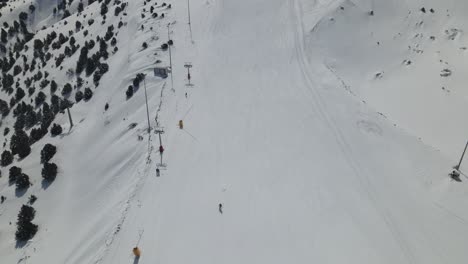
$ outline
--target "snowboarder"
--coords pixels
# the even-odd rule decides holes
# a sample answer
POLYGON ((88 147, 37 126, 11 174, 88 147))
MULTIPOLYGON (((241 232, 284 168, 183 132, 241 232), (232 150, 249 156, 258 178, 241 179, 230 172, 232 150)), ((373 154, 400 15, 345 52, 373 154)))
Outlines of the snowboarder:
POLYGON ((159 151, 161 155, 163 154, 164 150, 163 146, 162 145, 159 147, 159 151))
POLYGON ((156 176, 159 177, 160 175, 160 171, 158 167, 156 170, 156 176))
POLYGON ((219 210, 220 214, 223 214, 222 204, 220 202, 219 206, 219 210))

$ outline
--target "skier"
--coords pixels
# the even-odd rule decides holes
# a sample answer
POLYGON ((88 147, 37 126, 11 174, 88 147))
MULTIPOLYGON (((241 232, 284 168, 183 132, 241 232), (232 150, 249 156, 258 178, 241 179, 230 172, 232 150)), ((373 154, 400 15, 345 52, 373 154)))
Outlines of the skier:
POLYGON ((163 146, 162 145, 159 147, 159 151, 161 155, 163 154, 164 150, 163 146))
POLYGON ((156 170, 156 176, 159 177, 160 175, 160 171, 158 167, 156 170))
POLYGON ((141 252, 139 248, 138 247, 134 247, 133 250, 133 252, 135 256, 135 258, 139 258, 141 256, 141 252))
POLYGON ((219 210, 220 214, 223 214, 222 204, 220 202, 219 206, 219 210))

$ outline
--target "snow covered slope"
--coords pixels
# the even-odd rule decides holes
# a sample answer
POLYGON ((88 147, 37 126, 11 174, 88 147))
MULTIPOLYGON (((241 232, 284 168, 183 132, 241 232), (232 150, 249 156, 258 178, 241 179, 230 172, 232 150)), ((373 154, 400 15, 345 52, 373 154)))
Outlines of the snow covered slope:
MULTIPOLYGON (((218 0, 190 1, 192 33, 187 22, 186 2, 172 2, 172 9, 164 9, 165 18, 140 17, 154 2, 130 1, 123 19, 128 24, 117 33, 119 51, 106 61, 110 66, 90 101, 74 105, 72 109, 76 126, 62 136, 53 138, 46 136, 27 159, 18 162, 36 182, 27 192, 38 195, 36 221, 40 231, 25 246, 15 248, 14 223, 20 205, 26 202, 26 196, 16 197, 13 188, 2 178, 0 191, 9 197, 0 207, 0 255, 4 263, 334 263, 464 263, 468 258, 465 245, 468 241, 468 202, 466 178, 460 183, 451 181, 447 176, 457 153, 454 140, 440 143, 454 131, 438 130, 438 125, 423 127, 437 122, 438 95, 424 92, 426 100, 413 96, 413 105, 405 104, 403 98, 419 92, 416 75, 432 84, 431 66, 423 69, 425 52, 405 51, 405 41, 387 42, 404 29, 406 39, 418 30, 404 27, 411 22, 402 22, 410 8, 419 23, 419 5, 426 6, 428 19, 442 11, 442 5, 429 0, 407 5, 397 0, 364 1, 252 0, 248 1, 218 0), (124 94, 133 77, 140 72, 146 73, 150 118, 154 130, 156 117, 165 130, 163 137, 165 170, 156 178, 155 171, 159 159, 157 134, 146 132, 146 111, 143 87, 128 101, 124 94), (46 141, 58 145, 59 176, 47 189, 40 186, 39 150, 46 141), (167 40, 167 23, 174 43, 172 54, 174 91, 170 80, 151 76, 155 60, 168 64, 168 54, 158 47, 167 40), (187 86, 186 62, 192 62, 191 81, 195 86, 187 86), (130 250, 138 244, 142 256, 136 259, 130 250), (415 110, 434 106, 422 117, 415 110), (406 109, 413 110, 398 118, 397 113, 406 109), (413 62, 401 67, 401 61, 408 58, 413 62), (383 72, 381 79, 374 79, 377 72, 383 72), (148 42, 148 49, 142 49, 142 42, 148 42), (176 126, 183 119, 184 130, 176 126), (104 111, 105 102, 110 104, 109 110, 104 111), (384 89, 399 84, 398 89, 384 89), (430 7, 438 11, 431 16, 430 7)), ((431 18, 431 30, 446 28, 448 21, 457 21, 461 27, 466 24, 455 18, 431 18)), ((461 89, 461 75, 456 78, 457 66, 453 64, 451 79, 440 79, 461 89)), ((454 92, 443 92, 451 103, 463 99, 454 92)), ((447 48, 463 38, 461 34, 454 42, 444 41, 437 48, 447 48)), ((61 113, 56 120, 67 127, 67 116, 61 113)), ((463 1, 453 1, 453 9, 463 9, 463 1)), ((106 23, 116 24, 118 18, 109 17, 106 23)), ((464 124, 455 124, 456 128, 463 132, 464 124)), ((103 30, 96 27, 90 34, 103 30)), ((453 117, 444 116, 452 123, 453 117)))
POLYGON ((396 124, 453 159, 458 158, 467 139, 468 125, 462 121, 468 109, 467 99, 468 94, 464 86, 466 79, 465 73, 468 68, 466 58, 467 42, 466 33, 468 2, 455 0, 443 1, 405 1, 401 0, 387 1, 349 1, 342 1, 317 23, 306 25, 309 56, 322 61, 343 80, 348 89, 396 124))

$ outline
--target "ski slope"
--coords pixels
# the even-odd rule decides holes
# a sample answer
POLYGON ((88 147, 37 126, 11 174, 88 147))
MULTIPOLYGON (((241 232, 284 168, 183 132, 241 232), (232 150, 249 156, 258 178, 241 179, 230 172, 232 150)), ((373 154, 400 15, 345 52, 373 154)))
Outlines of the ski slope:
MULTIPOLYGON (((424 143, 434 147, 452 159, 457 160, 465 142, 468 128, 462 121, 467 110, 467 93, 463 86, 466 79, 464 73, 468 67, 466 60, 466 25, 468 21, 464 15, 468 9, 467 2, 453 0, 445 1, 406 1, 402 0, 388 1, 364 1, 342 1, 339 6, 334 6, 317 24, 306 24, 308 57, 320 60, 343 80, 349 89, 373 108, 382 113, 398 126, 421 139, 424 143), (375 13, 372 17, 368 14, 371 10, 375 13)), ((311 13, 313 8, 305 13, 311 13)))
MULTIPOLYGON (((0 263, 13 263, 97 263, 101 264, 140 263, 464 263, 468 258, 465 245, 468 241, 467 185, 465 176, 460 184, 449 180, 447 174, 456 161, 457 149, 452 145, 438 145, 442 137, 434 136, 438 141, 423 142, 418 138, 432 132, 394 123, 398 121, 410 123, 421 117, 412 112, 403 119, 392 119, 392 113, 399 109, 398 96, 401 91, 391 91, 390 107, 383 103, 386 92, 370 99, 365 92, 375 81, 364 80, 362 71, 372 75, 375 68, 364 62, 356 66, 359 56, 348 58, 345 49, 365 51, 358 39, 346 48, 340 45, 346 41, 337 37, 362 25, 352 17, 339 16, 340 6, 362 6, 363 14, 370 9, 381 10, 400 1, 266 0, 235 1, 231 0, 190 1, 192 33, 187 22, 187 5, 176 1, 164 20, 140 19, 143 1, 130 1, 128 26, 119 32, 119 53, 107 62, 112 66, 88 105, 76 105, 73 110, 78 124, 62 139, 55 138, 60 147, 61 176, 45 191, 38 189, 37 221, 41 230, 24 248, 14 248, 14 228, 0 221, 1 235, 8 232, 8 242, 0 236, 0 263), (165 131, 162 137, 165 148, 163 160, 167 167, 157 178, 155 171, 159 158, 157 134, 147 132, 145 99, 142 89, 126 102, 123 93, 137 72, 145 72, 152 128, 156 114, 165 131), (158 49, 161 40, 167 39, 167 23, 171 24, 174 91, 170 80, 151 76, 156 53, 167 64, 169 56, 158 49), (329 16, 335 17, 336 23, 350 21, 345 29, 328 27, 329 16), (185 65, 192 62, 191 81, 194 85, 188 88, 185 65), (141 258, 135 258, 131 250, 137 244, 141 251, 141 258), (141 41, 150 41, 148 50, 141 51, 141 41), (179 119, 184 121, 184 130, 177 127, 179 119), (102 109, 106 101, 111 105, 107 112, 102 109), (220 203, 224 206, 222 214, 217 210, 220 203), (128 128, 131 123, 138 123, 134 129, 128 128)), ((387 78, 389 83, 406 83, 398 73, 387 78)), ((421 108, 430 103, 413 97, 421 108)), ((14 221, 17 212, 12 210, 7 221, 14 221)), ((392 62, 382 60, 382 67, 390 67, 392 62)), ((410 107, 402 103, 401 112, 410 107)), ((388 12, 388 21, 395 14, 388 12)), ((391 29, 391 22, 382 22, 391 29)))

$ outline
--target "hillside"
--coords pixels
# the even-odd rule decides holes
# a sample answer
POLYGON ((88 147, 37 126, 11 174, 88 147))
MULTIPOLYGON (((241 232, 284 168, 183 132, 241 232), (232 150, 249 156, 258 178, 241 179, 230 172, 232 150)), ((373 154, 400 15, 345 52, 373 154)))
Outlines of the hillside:
POLYGON ((467 91, 462 87, 466 79, 463 73, 468 69, 465 59, 467 46, 466 32, 467 18, 463 15, 468 9, 468 4, 462 1, 396 1, 345 1, 331 9, 318 23, 307 25, 308 55, 321 61, 344 82, 350 91, 409 133, 419 138, 426 144, 440 150, 442 154, 456 160, 462 151, 467 139, 468 126, 461 122, 467 110, 467 91))
POLYGON ((464 148, 466 127, 461 121, 465 112, 464 76, 465 22, 463 14, 468 5, 460 0, 440 1, 367 0, 343 1, 326 0, 184 1, 66 1, 11 1, 0 9, 0 22, 6 33, 0 32, 2 44, 0 108, 3 152, 13 151, 12 161, 2 155, 0 194, 6 198, 0 205, 0 254, 2 263, 328 263, 462 263, 467 260, 468 214, 467 178, 462 174, 460 183, 447 176, 464 148), (28 202, 36 211, 31 223, 38 229, 30 239, 17 241, 17 225, 19 211, 28 202), (45 144, 56 146, 56 152, 49 161, 40 162, 45 144), (155 76, 154 67, 168 67, 173 62, 168 79, 155 76), (156 131, 162 129, 163 156, 158 151, 160 144, 156 131), (137 245, 142 255, 136 258, 131 251, 137 245), (24 188, 25 174, 32 185, 24 188), (191 64, 189 80, 185 66, 191 64), (53 164, 57 165, 57 176, 53 175, 53 164), (71 127, 67 108, 74 122, 71 127), (29 202, 32 194, 38 201, 29 202), (167 50, 168 39, 174 40, 167 50))

